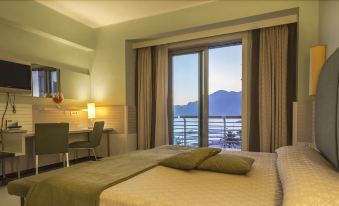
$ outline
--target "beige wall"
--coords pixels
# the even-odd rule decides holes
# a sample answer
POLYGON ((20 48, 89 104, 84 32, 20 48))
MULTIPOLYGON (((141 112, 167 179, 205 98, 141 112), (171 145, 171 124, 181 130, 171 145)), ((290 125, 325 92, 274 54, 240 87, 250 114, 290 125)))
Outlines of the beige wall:
POLYGON ((320 23, 319 35, 320 37, 320 43, 326 44, 327 46, 327 57, 329 57, 339 46, 339 22, 338 24, 339 16, 339 1, 320 1, 319 9, 320 23))
POLYGON ((98 42, 94 59, 93 65, 91 69, 92 93, 93 98, 104 104, 134 104, 134 90, 135 86, 131 76, 134 76, 135 65, 130 62, 134 61, 134 55, 126 41, 136 39, 147 39, 157 36, 162 36, 166 33, 221 22, 263 14, 293 8, 299 8, 299 35, 298 76, 298 99, 308 99, 308 67, 309 57, 308 52, 310 47, 318 42, 319 14, 318 1, 217 1, 210 3, 174 12, 153 17, 145 18, 105 27, 98 29, 98 42))
MULTIPOLYGON (((0 58, 29 64, 33 63, 55 67, 61 69, 61 76, 62 88, 65 98, 83 101, 89 99, 90 95, 90 82, 89 69, 91 66, 94 49, 96 42, 96 36, 94 30, 33 1, 0 1, 0 58)), ((36 100, 36 98, 18 97, 19 101, 26 103, 52 102, 44 100, 36 100)))

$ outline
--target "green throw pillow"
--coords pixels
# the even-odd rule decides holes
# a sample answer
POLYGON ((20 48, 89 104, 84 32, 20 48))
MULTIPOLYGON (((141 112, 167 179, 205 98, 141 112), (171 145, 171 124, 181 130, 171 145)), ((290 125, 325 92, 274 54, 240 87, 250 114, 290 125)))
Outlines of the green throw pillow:
POLYGON ((195 149, 188 152, 181 153, 177 155, 171 157, 164 160, 159 163, 160 165, 172 168, 186 170, 190 170, 195 168, 205 160, 210 157, 215 155, 222 151, 220 150, 222 149, 214 148, 197 148, 199 149, 195 149))
POLYGON ((199 165, 197 169, 201 170, 205 170, 217 172, 221 173, 238 174, 245 174, 250 171, 252 165, 254 161, 254 159, 247 157, 240 156, 229 154, 218 154, 206 160, 199 165))

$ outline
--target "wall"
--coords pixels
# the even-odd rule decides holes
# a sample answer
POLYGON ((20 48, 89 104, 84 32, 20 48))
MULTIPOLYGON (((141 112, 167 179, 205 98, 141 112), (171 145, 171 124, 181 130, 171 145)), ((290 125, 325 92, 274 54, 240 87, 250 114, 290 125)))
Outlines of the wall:
POLYGON ((299 8, 299 42, 298 47, 299 51, 298 60, 298 100, 304 99, 308 99, 308 66, 309 62, 308 53, 310 47, 318 42, 318 1, 218 1, 157 16, 140 19, 110 26, 105 27, 98 29, 98 42, 91 71, 92 93, 94 99, 104 104, 119 104, 134 105, 135 85, 130 76, 134 76, 135 64, 130 63, 135 59, 127 40, 146 39, 161 36, 165 34, 185 29, 190 29, 200 26, 263 14, 282 10, 286 9, 299 8))
POLYGON ((337 1, 320 1, 319 9, 320 23, 319 21, 320 27, 319 31, 320 43, 327 44, 327 57, 329 57, 339 46, 339 26, 338 22, 339 16, 339 2, 337 1))
MULTIPOLYGON (((33 1, 0 1, 0 58, 29 64, 33 63, 55 67, 61 69, 61 80, 65 98, 71 99, 86 100, 90 97, 90 82, 89 69, 91 66, 96 40, 95 31, 88 27, 56 12, 33 1)), ((21 98, 28 103, 33 102, 28 98, 21 98)))

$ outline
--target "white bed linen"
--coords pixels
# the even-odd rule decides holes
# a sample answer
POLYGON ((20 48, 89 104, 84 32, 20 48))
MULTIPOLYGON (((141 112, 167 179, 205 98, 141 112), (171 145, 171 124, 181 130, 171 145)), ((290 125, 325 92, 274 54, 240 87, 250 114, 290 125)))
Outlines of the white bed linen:
POLYGON ((312 148, 306 145, 300 145, 296 146, 288 146, 277 149, 278 156, 277 163, 280 179, 282 183, 284 196, 283 201, 283 206, 334 206, 339 205, 339 172, 318 152, 312 148))
POLYGON ((100 199, 100 206, 170 206, 229 205, 235 206, 240 205, 244 206, 249 205, 258 205, 265 206, 280 205, 282 197, 280 182, 278 178, 276 167, 276 154, 264 153, 238 152, 235 154, 252 157, 255 161, 251 170, 247 175, 233 175, 193 170, 191 171, 184 171, 158 166, 126 181, 111 187, 102 192, 100 199))

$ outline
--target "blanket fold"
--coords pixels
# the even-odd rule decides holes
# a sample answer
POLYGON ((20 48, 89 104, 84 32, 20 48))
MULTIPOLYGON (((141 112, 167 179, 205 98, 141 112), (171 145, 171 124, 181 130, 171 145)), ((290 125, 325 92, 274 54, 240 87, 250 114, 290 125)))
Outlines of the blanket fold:
POLYGON ((176 146, 163 146, 151 150, 137 151, 114 157, 104 158, 100 161, 83 163, 66 168, 36 184, 31 187, 25 199, 25 206, 98 206, 101 192, 107 188, 126 180, 152 168, 158 164, 161 160, 185 151, 190 150, 189 148, 176 146))

